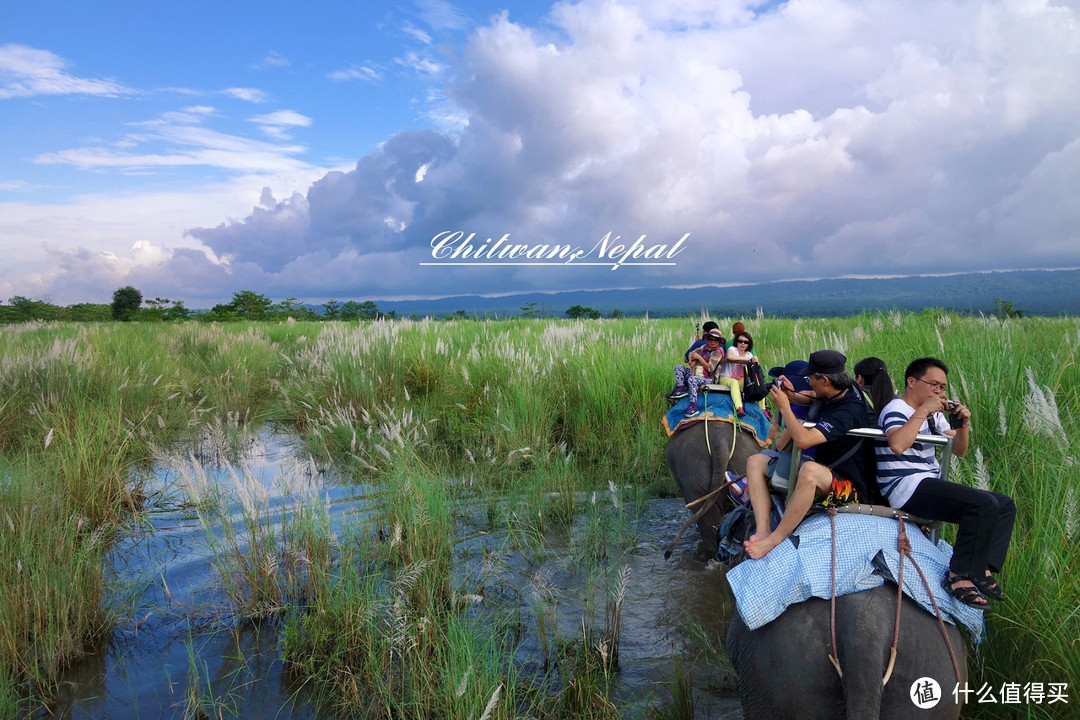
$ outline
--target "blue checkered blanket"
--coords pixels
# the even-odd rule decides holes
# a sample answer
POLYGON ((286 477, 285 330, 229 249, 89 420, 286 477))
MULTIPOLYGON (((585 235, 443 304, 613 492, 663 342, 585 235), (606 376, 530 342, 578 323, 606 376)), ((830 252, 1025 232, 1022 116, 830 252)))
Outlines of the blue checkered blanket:
MULTIPOLYGON (((704 420, 734 423, 735 416, 733 403, 729 394, 724 392, 699 393, 698 404, 700 412, 688 418, 684 415, 690 405, 688 397, 681 399, 665 414, 663 422, 665 430, 669 436, 690 425, 704 420)), ((769 419, 756 403, 744 403, 745 416, 737 420, 744 430, 751 432, 761 447, 767 447, 768 441, 769 419)))
MULTIPOLYGON (((831 567, 832 547, 830 523, 826 513, 806 518, 791 536, 760 560, 747 559, 726 574, 734 594, 738 610, 747 626, 752 630, 764 625, 782 614, 787 607, 812 597, 831 598, 831 567)), ((898 528, 896 519, 839 513, 836 517, 837 551, 836 592, 838 596, 875 588, 885 581, 884 572, 894 581, 899 575, 899 553, 896 546, 898 528)), ((981 639, 984 627, 984 613, 957 602, 941 587, 940 580, 945 575, 953 549, 943 541, 933 544, 911 523, 906 530, 912 547, 912 555, 926 576, 931 591, 946 620, 966 627, 978 643, 981 639)), ((914 566, 905 562, 903 591, 930 613, 934 613, 930 598, 914 566)))

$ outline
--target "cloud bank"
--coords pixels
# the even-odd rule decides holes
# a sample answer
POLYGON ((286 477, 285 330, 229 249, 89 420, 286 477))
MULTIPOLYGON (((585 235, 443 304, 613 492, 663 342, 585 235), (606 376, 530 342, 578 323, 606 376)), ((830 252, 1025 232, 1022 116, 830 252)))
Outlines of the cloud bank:
MULTIPOLYGON (((927 273, 1080 265, 1080 214, 1074 196, 1080 174, 1080 14, 1071 6, 1036 1, 921 3, 887 0, 796 0, 768 9, 747 2, 587 0, 554 5, 544 26, 526 28, 502 13, 474 31, 458 55, 403 57, 439 79, 432 87, 445 111, 463 120, 460 131, 402 131, 347 171, 329 172, 304 192, 277 199, 267 189, 247 217, 187 230, 204 247, 168 250, 126 268, 109 259, 64 256, 58 279, 92 276, 87 283, 131 282, 158 296, 223 297, 245 287, 280 298, 387 298, 574 288, 637 287, 846 275, 927 273), (667 244, 691 234, 676 267, 624 269, 423 267, 437 233, 460 230, 483 239, 509 235, 515 242, 595 245, 607 232, 667 244)), ((273 140, 313 121, 296 111, 284 111, 251 118, 273 140)), ((208 142, 197 125, 174 122, 152 129, 180 143, 208 142)), ((445 28, 462 22, 452 5, 431 0, 424 9, 445 28)), ((42 162, 110 163, 101 153, 92 157, 49 155, 42 162)), ((292 152, 275 148, 270 157, 288 166, 292 152)), ((345 70, 338 80, 371 75, 345 70)))

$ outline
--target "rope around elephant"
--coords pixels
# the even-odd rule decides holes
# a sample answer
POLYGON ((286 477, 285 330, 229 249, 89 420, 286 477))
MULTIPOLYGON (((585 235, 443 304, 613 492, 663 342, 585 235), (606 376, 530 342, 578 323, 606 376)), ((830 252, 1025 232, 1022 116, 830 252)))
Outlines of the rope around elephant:
MULTIPOLYGON (((702 502, 706 503, 686 521, 674 538, 665 549, 664 560, 669 559, 675 546, 691 524, 695 522, 717 502, 717 496, 737 481, 727 481, 720 486, 699 498, 684 505, 688 509, 702 502)), ((705 430, 706 446, 708 451, 710 464, 710 478, 715 475, 712 470, 712 454, 708 428, 709 417, 705 417, 702 424, 705 430)), ((728 456, 728 463, 734 455, 739 424, 736 417, 732 427, 731 446, 728 456)))
MULTIPOLYGON (((942 614, 923 571, 911 554, 911 545, 906 533, 906 515, 893 512, 899 524, 897 546, 900 558, 897 584, 898 590, 893 638, 888 665, 882 679, 882 687, 886 685, 891 677, 895 664, 899 640, 903 587, 904 560, 905 556, 916 569, 929 596, 936 615, 941 633, 949 652, 957 682, 961 682, 961 675, 956 656, 947 632, 942 614)), ((843 674, 837 653, 836 620, 836 595, 835 588, 836 566, 836 537, 835 520, 837 513, 837 507, 830 507, 828 514, 830 519, 832 539, 830 618, 831 651, 827 656, 842 680, 843 674)))

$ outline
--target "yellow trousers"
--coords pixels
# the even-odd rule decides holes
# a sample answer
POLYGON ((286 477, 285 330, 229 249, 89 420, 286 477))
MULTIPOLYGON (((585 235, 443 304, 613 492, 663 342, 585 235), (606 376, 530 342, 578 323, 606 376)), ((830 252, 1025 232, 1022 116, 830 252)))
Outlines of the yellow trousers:
POLYGON ((743 403, 741 395, 742 384, 742 380, 729 377, 721 377, 716 380, 717 384, 725 385, 730 388, 730 393, 735 409, 737 410, 743 407, 743 403))

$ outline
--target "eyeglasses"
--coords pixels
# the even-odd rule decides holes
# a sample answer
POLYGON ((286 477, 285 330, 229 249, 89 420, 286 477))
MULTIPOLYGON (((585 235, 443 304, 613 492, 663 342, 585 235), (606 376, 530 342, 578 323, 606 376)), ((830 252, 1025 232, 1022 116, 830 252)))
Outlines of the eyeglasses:
POLYGON ((932 390, 937 391, 945 392, 946 388, 946 383, 942 383, 926 381, 921 378, 916 378, 918 381, 930 386, 932 390))
POLYGON ((738 345, 739 344, 749 344, 749 341, 744 339, 740 339, 736 341, 738 345))
POLYGON ((707 337, 707 342, 715 342, 719 343, 721 339, 713 337, 709 337, 708 339, 707 337))

